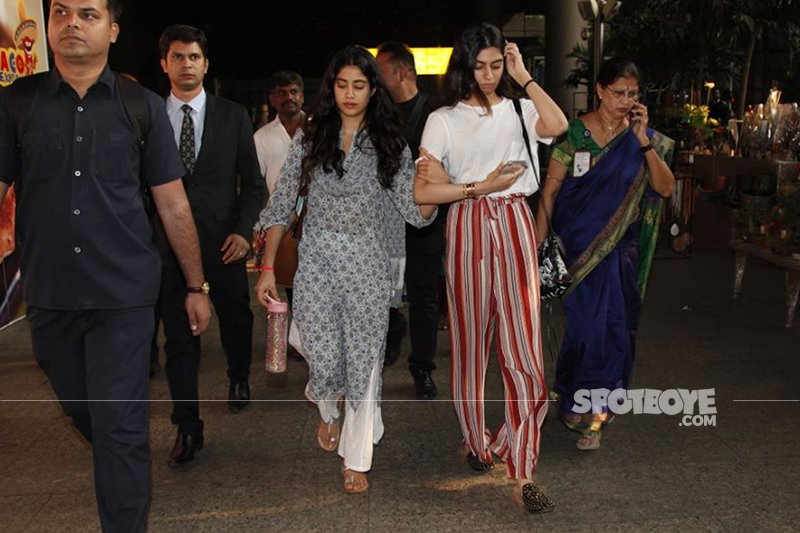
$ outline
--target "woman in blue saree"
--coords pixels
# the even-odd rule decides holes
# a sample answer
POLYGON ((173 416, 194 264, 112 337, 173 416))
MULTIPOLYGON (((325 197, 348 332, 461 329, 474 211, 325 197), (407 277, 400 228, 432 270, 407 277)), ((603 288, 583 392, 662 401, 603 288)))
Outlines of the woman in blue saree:
POLYGON ((582 451, 599 448, 602 428, 612 418, 606 400, 595 401, 588 413, 583 402, 576 406, 575 396, 591 390, 628 388, 634 358, 636 330, 656 237, 662 199, 672 194, 675 179, 668 165, 674 142, 648 127, 647 108, 638 101, 640 82, 638 70, 631 61, 613 57, 602 64, 596 87, 600 103, 598 109, 571 121, 565 140, 554 147, 537 218, 537 234, 542 241, 549 231, 548 212, 554 230, 564 242, 567 264, 574 280, 563 300, 566 328, 557 366, 555 391, 559 396, 559 416, 568 428, 581 433, 576 446, 582 451))

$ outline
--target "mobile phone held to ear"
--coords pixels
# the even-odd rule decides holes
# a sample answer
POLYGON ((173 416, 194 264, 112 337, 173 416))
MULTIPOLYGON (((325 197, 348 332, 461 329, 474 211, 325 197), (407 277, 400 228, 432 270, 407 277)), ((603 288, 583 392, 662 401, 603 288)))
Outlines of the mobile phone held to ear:
POLYGON ((521 160, 515 160, 513 161, 509 161, 505 163, 501 170, 501 173, 510 173, 514 172, 518 167, 527 168, 528 164, 527 161, 521 160))

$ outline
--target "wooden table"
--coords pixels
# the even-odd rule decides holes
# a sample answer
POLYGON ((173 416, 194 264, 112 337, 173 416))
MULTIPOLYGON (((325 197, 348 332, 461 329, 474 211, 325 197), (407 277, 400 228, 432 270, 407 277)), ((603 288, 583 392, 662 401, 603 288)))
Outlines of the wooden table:
POLYGON ((750 242, 739 240, 732 240, 728 243, 735 253, 735 276, 733 294, 734 299, 739 296, 748 256, 753 256, 773 264, 785 270, 786 290, 786 302, 787 306, 785 328, 792 328, 800 289, 800 260, 785 256, 777 255, 766 249, 750 242))

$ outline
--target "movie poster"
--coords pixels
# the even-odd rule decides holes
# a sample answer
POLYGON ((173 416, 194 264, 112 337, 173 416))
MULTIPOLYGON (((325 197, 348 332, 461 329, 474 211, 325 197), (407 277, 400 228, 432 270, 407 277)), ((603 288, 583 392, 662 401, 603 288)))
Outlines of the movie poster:
MULTIPOLYGON (((0 0, 0 86, 10 85, 16 78, 48 70, 48 64, 43 7, 42 0, 0 0)), ((14 249, 14 231, 15 197, 13 188, 8 191, 0 209, 0 328, 21 313, 22 301, 18 267, 19 255, 14 249)))

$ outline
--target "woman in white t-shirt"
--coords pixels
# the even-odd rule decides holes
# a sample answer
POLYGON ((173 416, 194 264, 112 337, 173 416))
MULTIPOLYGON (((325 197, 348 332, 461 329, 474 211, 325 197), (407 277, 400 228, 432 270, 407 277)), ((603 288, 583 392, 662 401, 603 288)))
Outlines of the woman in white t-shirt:
POLYGON ((510 97, 512 80, 522 87, 529 99, 521 100, 521 116, 531 141, 549 142, 566 130, 567 120, 559 108, 528 73, 516 44, 506 42, 498 28, 484 23, 465 30, 453 50, 445 80, 445 106, 430 114, 421 141, 421 156, 415 188, 415 199, 419 204, 452 203, 448 214, 446 266, 452 357, 452 395, 464 438, 464 451, 469 465, 479 473, 493 469, 493 452, 505 463, 509 477, 516 481, 513 499, 529 512, 549 512, 554 505, 533 482, 540 441, 540 431, 547 409, 541 349, 535 222, 525 198, 537 189, 538 162, 535 143, 531 146, 533 161, 529 158, 520 118, 510 97), (486 428, 483 402, 486 371, 493 334, 505 388, 505 420, 494 434, 486 428))

